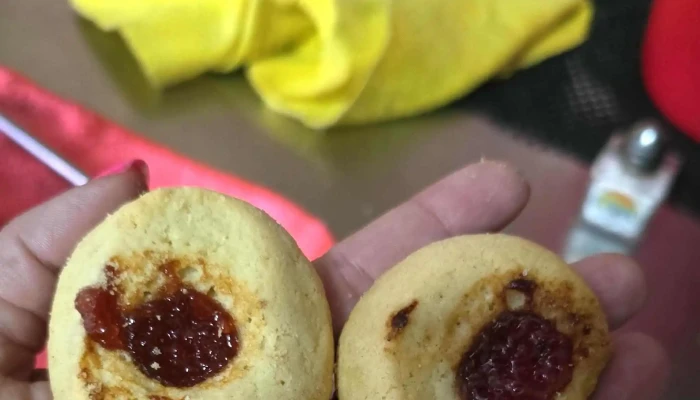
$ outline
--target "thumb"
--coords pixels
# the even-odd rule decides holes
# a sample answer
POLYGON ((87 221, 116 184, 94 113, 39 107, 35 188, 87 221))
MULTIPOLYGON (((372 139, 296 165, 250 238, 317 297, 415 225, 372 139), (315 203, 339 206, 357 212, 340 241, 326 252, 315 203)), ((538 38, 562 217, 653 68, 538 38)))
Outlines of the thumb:
POLYGON ((147 172, 144 162, 133 162, 124 172, 92 181, 84 186, 71 189, 11 221, 0 233, 0 375, 11 376, 20 379, 27 379, 32 366, 34 354, 44 346, 46 332, 46 320, 52 299, 58 272, 78 241, 103 218, 122 204, 136 197, 147 188, 146 178, 147 172))

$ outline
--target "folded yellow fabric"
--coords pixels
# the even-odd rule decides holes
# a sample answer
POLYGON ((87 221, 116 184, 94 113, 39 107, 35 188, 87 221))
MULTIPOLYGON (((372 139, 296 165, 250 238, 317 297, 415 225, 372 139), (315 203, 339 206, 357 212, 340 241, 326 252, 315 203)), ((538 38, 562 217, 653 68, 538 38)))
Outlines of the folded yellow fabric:
POLYGON ((103 29, 120 32, 150 81, 157 87, 173 85, 206 72, 228 73, 245 67, 248 79, 266 104, 275 111, 295 118, 308 126, 321 129, 340 124, 372 123, 425 113, 465 95, 489 79, 504 77, 578 45, 586 39, 593 15, 591 0, 196 0, 71 0, 76 11, 103 29))

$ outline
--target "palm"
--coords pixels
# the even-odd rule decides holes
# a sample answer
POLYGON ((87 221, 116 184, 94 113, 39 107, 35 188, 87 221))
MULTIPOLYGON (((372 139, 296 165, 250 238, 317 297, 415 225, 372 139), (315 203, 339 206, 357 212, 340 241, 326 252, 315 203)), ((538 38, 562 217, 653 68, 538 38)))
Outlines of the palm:
MULTIPOLYGON (((0 398, 10 400, 50 400, 51 396, 47 382, 33 370, 34 357, 45 341, 46 321, 58 270, 78 240, 107 214, 134 197, 144 188, 143 176, 134 169, 125 173, 97 180, 81 188, 74 189, 12 221, 0 233, 0 383, 0 398)), ((358 298, 382 272, 416 249, 436 240, 459 234, 496 231, 507 225, 524 207, 528 198, 528 185, 508 167, 492 163, 482 163, 467 167, 442 180, 342 242, 315 263, 324 282, 333 313, 334 329, 339 332, 358 298)), ((669 367, 665 353, 653 339, 641 334, 615 334, 615 355, 600 383, 596 399, 657 399, 669 367)), ((613 329, 617 328, 641 306, 644 296, 644 282, 639 269, 628 259, 618 256, 607 255, 587 259, 574 266, 598 295, 613 329)))

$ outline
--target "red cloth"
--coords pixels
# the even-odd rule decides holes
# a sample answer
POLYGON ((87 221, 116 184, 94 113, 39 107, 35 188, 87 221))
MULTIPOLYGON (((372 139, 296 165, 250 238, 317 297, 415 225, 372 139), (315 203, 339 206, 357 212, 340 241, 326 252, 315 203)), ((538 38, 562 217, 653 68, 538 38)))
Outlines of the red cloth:
MULTIPOLYGON (((38 87, 27 79, 13 71, 0 67, 0 112, 91 176, 95 176, 111 167, 136 158, 144 159, 150 167, 150 188, 179 185, 195 185, 219 191, 244 200, 264 210, 290 232, 306 255, 312 260, 326 252, 333 243, 333 238, 323 223, 285 198, 266 189, 229 174, 218 171, 173 152, 157 144, 129 132, 123 128, 76 104, 64 100, 38 87)), ((68 188, 69 184, 4 136, 0 134, 0 159, 4 160, 0 173, 0 227, 19 213, 68 188)), ((47 364, 43 352, 37 359, 37 367, 42 368, 47 364)))
POLYGON ((644 82, 647 90, 658 109, 679 129, 697 141, 700 141, 700 0, 655 0, 652 7, 642 49, 642 70, 644 82))

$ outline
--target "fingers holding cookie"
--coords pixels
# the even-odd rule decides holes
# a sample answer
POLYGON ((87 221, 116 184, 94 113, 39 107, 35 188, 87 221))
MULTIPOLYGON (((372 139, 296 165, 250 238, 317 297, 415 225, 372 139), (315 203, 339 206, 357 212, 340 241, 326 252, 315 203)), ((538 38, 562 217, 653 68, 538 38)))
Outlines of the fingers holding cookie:
POLYGON ((646 299, 646 283, 643 272, 637 263, 629 257, 613 254, 601 254, 584 259, 572 265, 598 297, 604 310, 612 329, 622 325, 642 307, 646 299))
POLYGON ((50 383, 55 400, 111 399, 115 400, 269 398, 327 400, 331 395, 334 348, 330 313, 321 282, 309 260, 305 258, 290 235, 264 212, 245 202, 204 189, 181 187, 158 189, 124 205, 94 228, 81 240, 61 273, 52 307, 48 343, 50 383))
POLYGON ((329 301, 333 311, 334 327, 338 332, 358 299, 382 273, 415 250, 432 242, 460 234, 497 231, 512 221, 525 206, 529 197, 529 185, 518 172, 506 164, 485 161, 467 166, 451 174, 417 194, 413 198, 393 209, 337 245, 327 254, 315 263, 324 283, 329 301))

